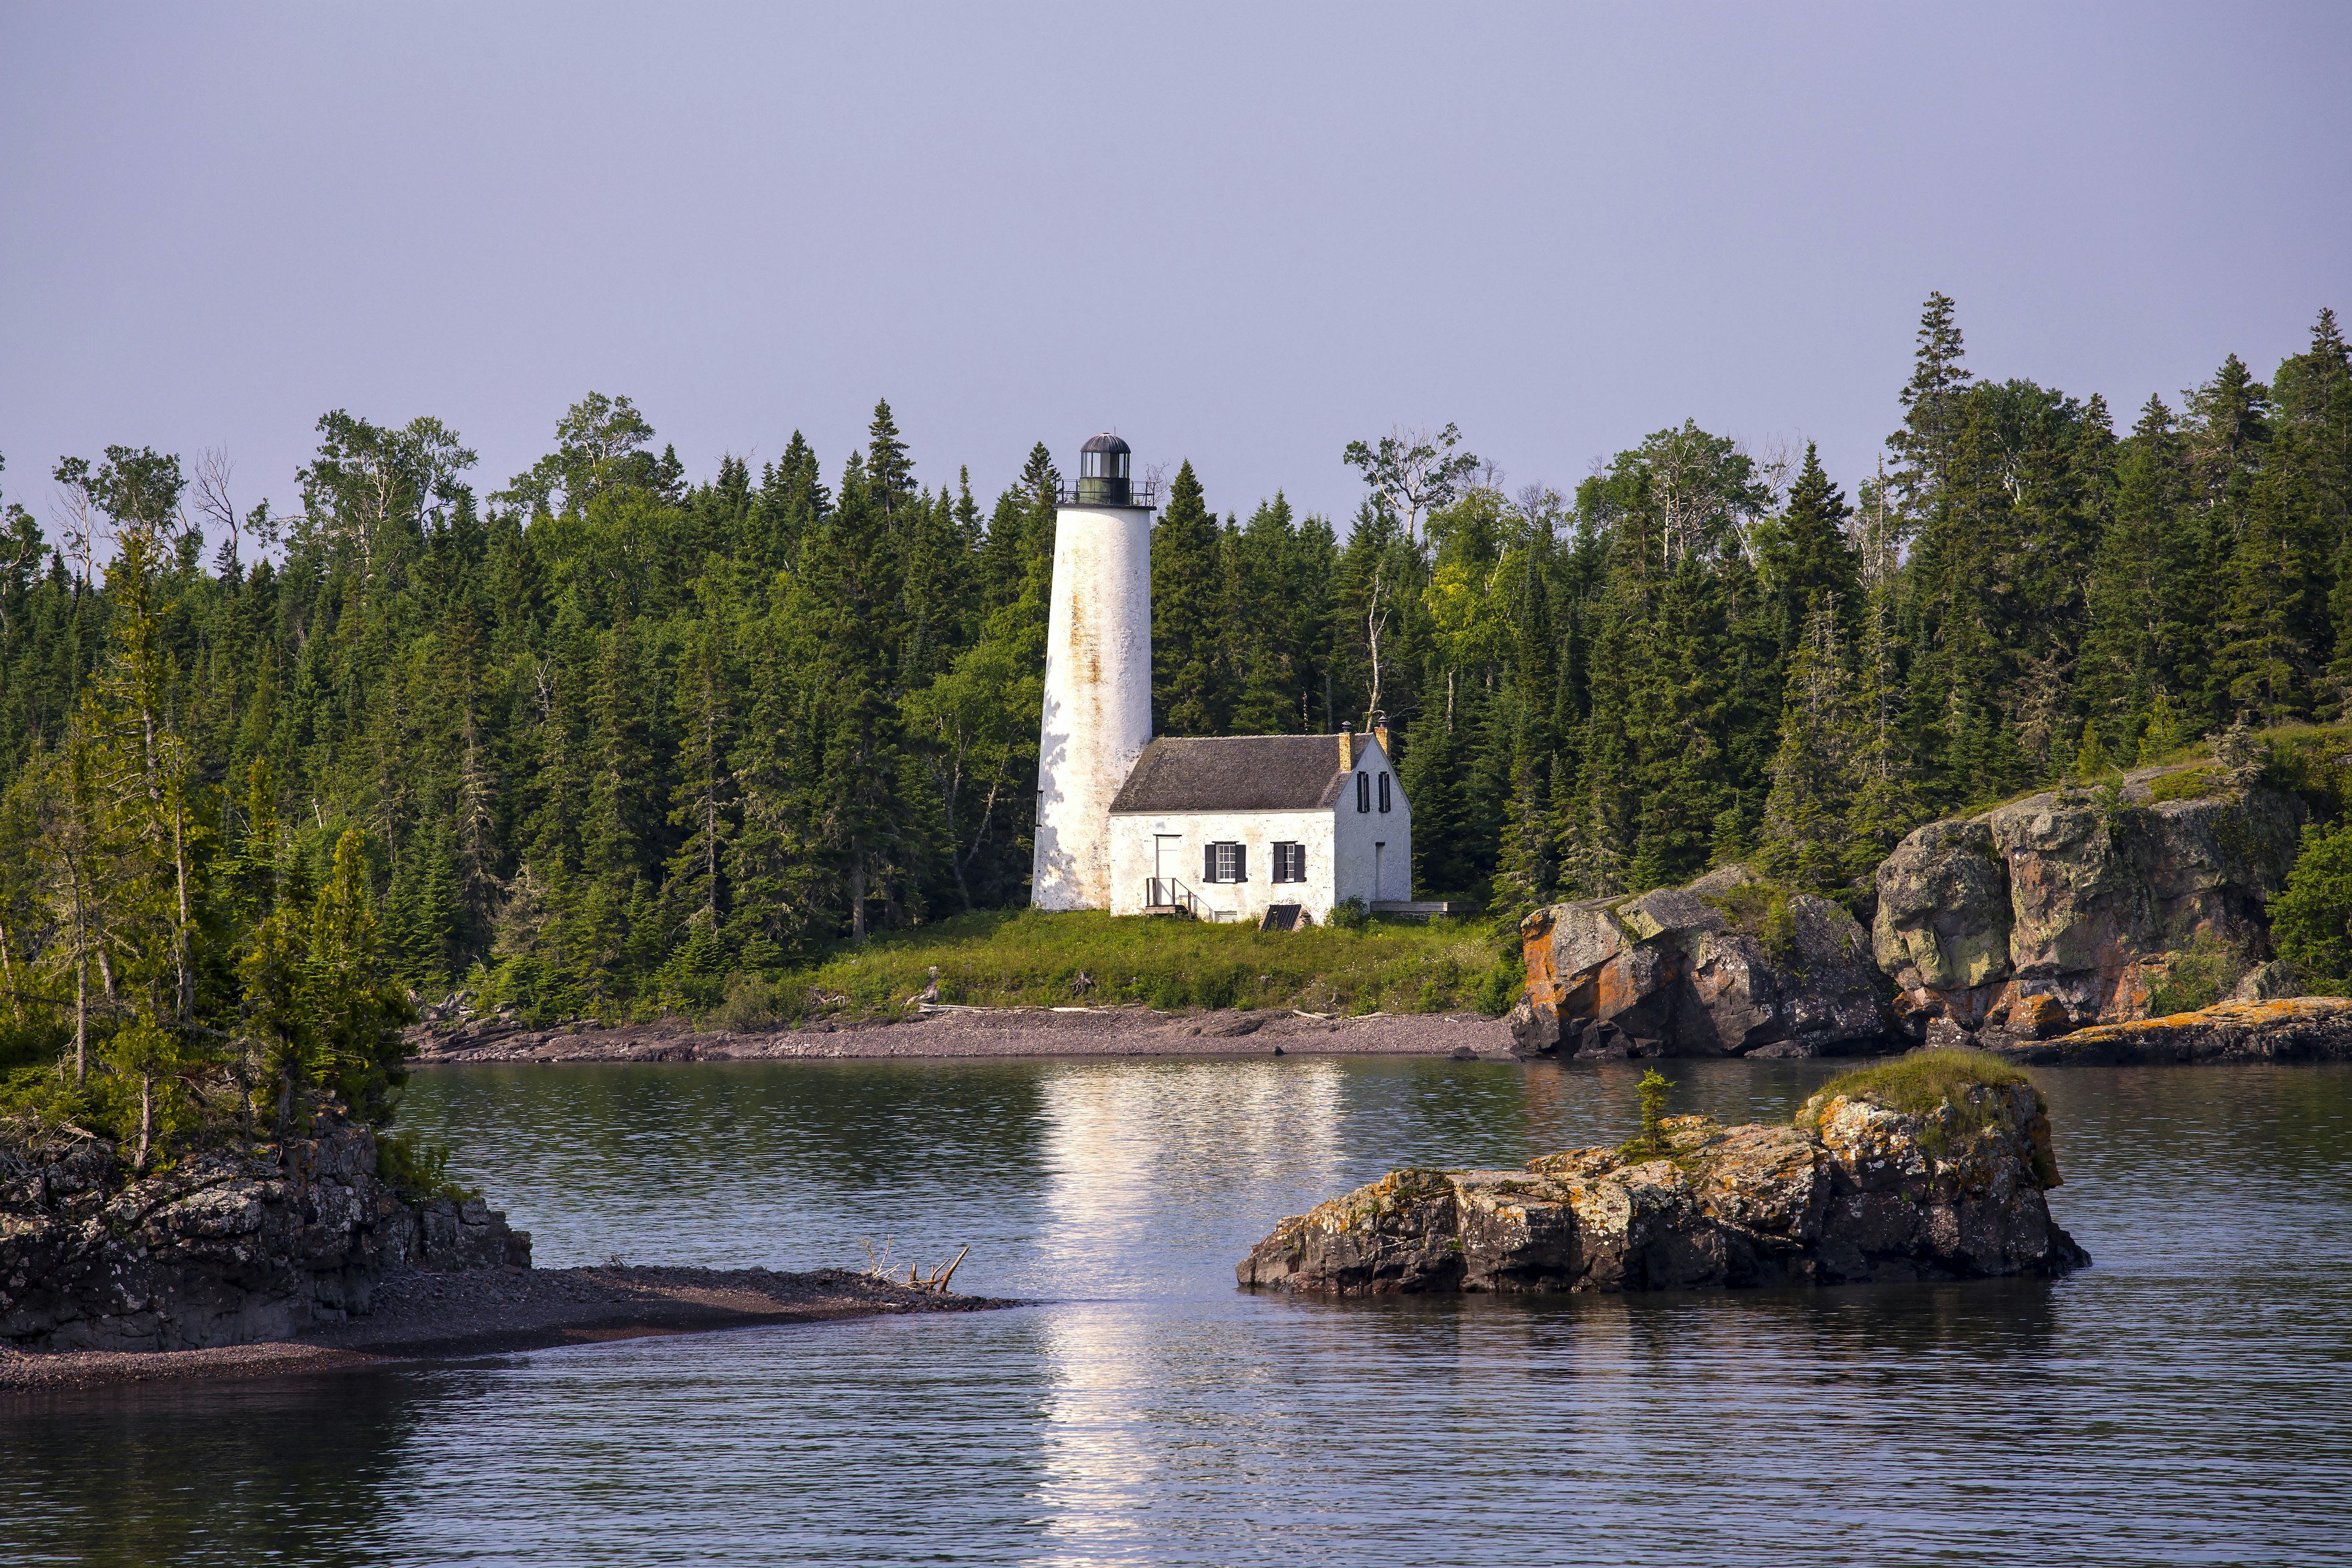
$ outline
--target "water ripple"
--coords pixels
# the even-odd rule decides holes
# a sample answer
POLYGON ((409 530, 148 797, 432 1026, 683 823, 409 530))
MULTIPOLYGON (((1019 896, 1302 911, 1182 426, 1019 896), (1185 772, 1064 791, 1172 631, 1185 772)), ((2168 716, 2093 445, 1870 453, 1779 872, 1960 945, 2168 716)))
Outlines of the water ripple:
MULTIPOLYGON (((623 1256, 730 1265, 863 1261, 867 1239, 928 1262, 972 1243, 962 1282, 1042 1304, 975 1318, 811 1325, 610 1344, 338 1379, 106 1393, 21 1404, 0 1414, 0 1560, 372 1564, 771 1563, 2322 1563, 2347 1560, 2338 1500, 2352 1458, 2352 1071, 2263 1068, 2049 1074, 2066 1182, 2053 1205, 2099 1263, 2073 1279, 1621 1300, 1302 1302, 1237 1295, 1230 1264, 1276 1218, 1404 1161, 1498 1163, 1628 1131, 1631 1071, 1286 1058, 1221 1063, 831 1063, 436 1072, 417 1080, 407 1111, 534 1231, 546 1264, 623 1256)), ((1762 1063, 1677 1065, 1685 1108, 1784 1117, 1825 1069, 1762 1063)))

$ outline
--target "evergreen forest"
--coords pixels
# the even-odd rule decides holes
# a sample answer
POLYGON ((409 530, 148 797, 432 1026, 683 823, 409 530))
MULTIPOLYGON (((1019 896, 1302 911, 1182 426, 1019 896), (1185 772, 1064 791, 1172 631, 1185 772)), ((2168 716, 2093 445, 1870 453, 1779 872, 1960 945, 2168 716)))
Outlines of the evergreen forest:
MULTIPOLYGON (((984 500, 964 470, 919 465, 882 403, 862 449, 824 457, 793 433, 774 459, 692 479, 628 397, 591 395, 563 415, 546 457, 492 489, 457 433, 429 416, 397 426, 327 413, 293 512, 239 508, 224 459, 121 446, 54 463, 37 522, 19 475, 0 505, 0 979, 15 1061, 104 1063, 134 1100, 198 1058, 265 1060, 256 1085, 331 1082, 354 1104, 383 1100, 395 1054, 373 1044, 410 1005, 458 993, 530 1019, 708 1012, 740 976, 781 977, 869 932, 1024 904, 1058 470, 1041 442, 1010 487, 984 500)), ((1156 722, 1180 735, 1319 731, 1386 716, 1416 813, 1419 889, 1482 899, 1502 923, 1544 901, 1669 885, 1729 859, 1853 900, 1895 840, 1935 815, 2166 753, 2230 725, 2336 721, 2352 701, 2352 355, 2330 311, 2265 382, 2233 353, 2200 385, 2130 411, 1970 367, 1952 300, 1933 295, 1874 471, 1832 476, 1812 452, 1761 453, 1684 421, 1616 455, 1573 489, 1508 488, 1453 426, 1350 445, 1364 496, 1342 528, 1274 498, 1232 507, 1186 462, 1163 487, 1153 552, 1156 722)))

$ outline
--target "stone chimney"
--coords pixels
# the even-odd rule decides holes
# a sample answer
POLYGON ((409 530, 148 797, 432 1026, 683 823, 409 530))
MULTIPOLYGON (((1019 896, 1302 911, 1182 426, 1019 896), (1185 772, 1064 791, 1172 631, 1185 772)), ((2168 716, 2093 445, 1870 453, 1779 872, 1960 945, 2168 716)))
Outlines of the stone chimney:
POLYGON ((1339 759, 1342 772, 1351 771, 1355 764, 1355 740, 1351 723, 1343 722, 1338 736, 1339 759))
POLYGON ((1375 713, 1371 718, 1371 734, 1385 756, 1393 761, 1390 742, 1390 732, 1384 713, 1375 713))

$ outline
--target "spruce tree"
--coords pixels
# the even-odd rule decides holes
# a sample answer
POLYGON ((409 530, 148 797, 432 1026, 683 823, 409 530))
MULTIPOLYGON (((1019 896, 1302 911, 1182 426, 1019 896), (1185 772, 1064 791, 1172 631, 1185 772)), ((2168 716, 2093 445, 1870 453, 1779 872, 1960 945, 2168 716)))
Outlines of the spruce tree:
POLYGON ((1808 441, 1799 476, 1790 488, 1787 508, 1759 536, 1759 566, 1779 622, 1780 647, 1784 654, 1793 651, 1813 613, 1825 607, 1833 610, 1842 636, 1849 636, 1860 608, 1859 563, 1846 530, 1853 510, 1821 467, 1815 445, 1808 441))
POLYGON ((1511 921, 1550 900, 1559 886, 1555 853, 1559 826, 1553 816, 1556 746, 1550 726, 1557 650, 1550 616, 1550 552, 1548 533, 1532 537, 1523 553, 1509 703, 1512 729, 1508 796, 1503 810, 1502 842, 1496 868, 1495 910, 1499 916, 1511 921))
POLYGON ((1844 847, 1853 801, 1856 728, 1850 676, 1833 611, 1826 604, 1809 614, 1800 643, 1790 661, 1779 748, 1772 763, 1770 790, 1764 811, 1761 856, 1766 870, 1780 880, 1814 890, 1832 890, 1844 880, 1844 847))
POLYGON ((1205 506, 1202 488, 1189 461, 1181 465, 1171 487, 1167 505, 1151 534, 1153 686, 1156 732, 1209 737, 1224 732, 1231 708, 1231 691, 1223 659, 1221 550, 1216 521, 1205 506))
POLYGON ((1952 299, 1936 290, 1927 300, 1916 335, 1913 375, 1898 395, 1905 413, 1905 425, 1885 442, 1898 465, 1890 480, 1902 501, 1906 532, 1921 527, 1944 506, 1958 453, 1963 404, 1974 374, 1964 365, 1965 347, 1952 299))

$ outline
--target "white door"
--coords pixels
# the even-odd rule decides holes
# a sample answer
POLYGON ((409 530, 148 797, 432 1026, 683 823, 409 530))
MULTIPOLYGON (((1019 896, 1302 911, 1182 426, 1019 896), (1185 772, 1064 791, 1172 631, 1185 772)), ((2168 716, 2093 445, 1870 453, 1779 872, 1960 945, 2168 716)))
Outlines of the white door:
POLYGON ((1154 880, 1154 901, 1166 902, 1172 897, 1166 885, 1176 876, 1181 863, 1179 853, 1182 841, 1181 835, 1155 835, 1154 880))
POLYGON ((1384 870, 1385 841, 1375 841, 1375 868, 1373 900, 1378 901, 1385 899, 1384 870))

